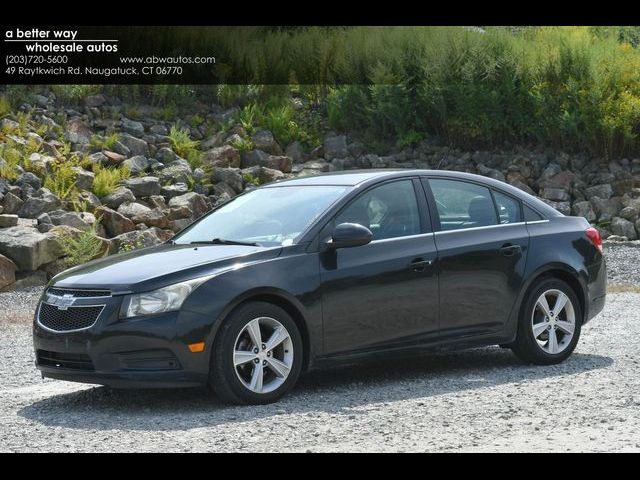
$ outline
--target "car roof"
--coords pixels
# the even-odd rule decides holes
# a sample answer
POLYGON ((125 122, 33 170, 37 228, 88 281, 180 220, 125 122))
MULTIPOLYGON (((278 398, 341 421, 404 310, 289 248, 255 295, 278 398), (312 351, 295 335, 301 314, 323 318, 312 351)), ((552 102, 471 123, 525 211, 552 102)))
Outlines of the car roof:
POLYGON ((287 186, 325 186, 332 185, 341 186, 362 187, 385 180, 406 177, 424 176, 448 178, 478 182, 501 190, 519 198, 546 216, 562 216, 559 212, 538 198, 502 181, 480 175, 464 172, 445 170, 411 169, 372 169, 368 170, 352 170, 321 173, 317 175, 301 177, 274 182, 260 188, 269 188, 287 186))

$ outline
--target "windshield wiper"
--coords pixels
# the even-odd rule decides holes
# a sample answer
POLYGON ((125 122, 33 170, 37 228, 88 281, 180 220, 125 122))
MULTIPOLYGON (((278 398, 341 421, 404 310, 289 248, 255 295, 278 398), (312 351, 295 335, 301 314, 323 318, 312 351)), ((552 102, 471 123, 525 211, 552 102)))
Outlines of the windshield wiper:
POLYGON ((231 245, 254 246, 261 246, 255 242, 247 242, 218 238, 214 238, 213 240, 205 241, 194 241, 189 244, 202 244, 223 245, 231 245))

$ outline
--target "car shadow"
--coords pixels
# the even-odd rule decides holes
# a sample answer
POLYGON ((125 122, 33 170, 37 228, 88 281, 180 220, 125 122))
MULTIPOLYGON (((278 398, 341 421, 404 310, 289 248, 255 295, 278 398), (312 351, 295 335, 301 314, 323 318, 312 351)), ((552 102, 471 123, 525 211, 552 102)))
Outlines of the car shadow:
POLYGON ((535 366, 521 364, 510 351, 495 347, 448 353, 432 354, 395 360, 375 361, 308 373, 301 378, 297 387, 277 403, 258 406, 230 406, 220 403, 207 389, 150 390, 114 390, 107 387, 96 387, 44 398, 22 408, 17 414, 31 421, 49 426, 95 430, 124 428, 141 431, 161 431, 184 430, 253 420, 291 413, 321 413, 357 415, 359 407, 420 398, 426 402, 429 398, 447 393, 481 389, 506 384, 517 384, 563 376, 570 376, 608 367, 614 363, 610 357, 589 354, 575 353, 562 364, 551 366, 535 366))

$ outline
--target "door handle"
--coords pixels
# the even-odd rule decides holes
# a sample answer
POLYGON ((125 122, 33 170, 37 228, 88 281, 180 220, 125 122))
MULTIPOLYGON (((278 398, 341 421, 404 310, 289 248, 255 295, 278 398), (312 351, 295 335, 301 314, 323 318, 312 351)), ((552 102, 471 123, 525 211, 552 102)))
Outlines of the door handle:
POLYGON ((508 244, 504 244, 500 249, 500 251, 501 255, 506 256, 513 256, 517 253, 521 253, 521 247, 520 245, 508 244))
POLYGON ((426 267, 431 265, 434 262, 431 260, 427 260, 423 258, 417 258, 413 260, 412 260, 409 266, 413 271, 418 272, 424 271, 426 267))

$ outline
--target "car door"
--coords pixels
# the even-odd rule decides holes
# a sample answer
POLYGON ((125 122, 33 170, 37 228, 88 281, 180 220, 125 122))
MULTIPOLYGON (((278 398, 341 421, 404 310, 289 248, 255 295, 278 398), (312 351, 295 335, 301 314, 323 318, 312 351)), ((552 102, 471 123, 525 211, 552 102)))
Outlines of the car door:
POLYGON ((328 355, 421 342, 430 335, 437 335, 438 323, 438 284, 433 265, 436 255, 436 250, 423 189, 418 179, 405 178, 374 186, 363 192, 338 213, 324 234, 329 235, 332 227, 341 223, 358 223, 372 230, 373 238, 369 244, 357 247, 337 249, 320 254, 320 270, 323 314, 324 352, 328 355))
POLYGON ((440 291, 440 331, 442 340, 450 337, 489 334, 502 330, 508 318, 522 284, 529 242, 528 232, 522 218, 522 203, 512 196, 478 183, 448 178, 430 178, 423 181, 434 220, 435 242, 438 253, 438 268, 440 291))

